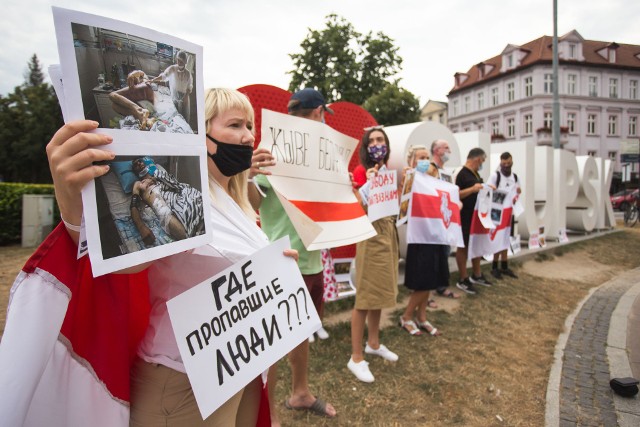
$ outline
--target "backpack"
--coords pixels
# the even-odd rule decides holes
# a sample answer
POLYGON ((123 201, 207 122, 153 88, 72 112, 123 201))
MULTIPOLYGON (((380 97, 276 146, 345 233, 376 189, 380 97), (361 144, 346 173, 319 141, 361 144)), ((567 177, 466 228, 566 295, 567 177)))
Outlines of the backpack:
MULTIPOLYGON (((497 175, 496 186, 496 188, 499 188, 499 185, 501 177, 501 173, 498 169, 498 171, 496 171, 497 175)), ((517 174, 513 173, 514 177, 516 183, 518 183, 518 179, 517 174)))

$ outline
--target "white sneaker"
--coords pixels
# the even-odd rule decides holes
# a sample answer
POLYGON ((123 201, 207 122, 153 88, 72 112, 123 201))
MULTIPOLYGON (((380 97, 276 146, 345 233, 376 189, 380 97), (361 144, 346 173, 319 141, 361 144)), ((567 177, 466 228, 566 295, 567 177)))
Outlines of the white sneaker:
POLYGON ((394 362, 399 359, 398 355, 394 353, 387 348, 381 344, 378 349, 372 349, 367 342, 365 349, 365 353, 380 356, 386 360, 394 362))
POLYGON ((329 337, 329 335, 327 331, 322 327, 316 331, 316 333, 319 339, 324 340, 328 339, 329 337))
POLYGON ((315 334, 312 333, 309 337, 308 339, 309 343, 314 343, 315 341, 315 334))
POLYGON ((374 382, 375 379, 368 367, 368 362, 364 361, 359 362, 355 363, 351 357, 347 366, 351 372, 355 375, 357 379, 363 382, 370 383, 374 382))

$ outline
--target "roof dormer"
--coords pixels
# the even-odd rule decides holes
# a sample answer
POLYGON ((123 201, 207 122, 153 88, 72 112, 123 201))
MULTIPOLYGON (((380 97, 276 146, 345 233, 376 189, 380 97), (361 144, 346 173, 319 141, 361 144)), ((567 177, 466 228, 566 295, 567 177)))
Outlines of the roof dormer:
POLYGON ((599 55, 610 63, 615 63, 616 61, 616 52, 619 47, 618 43, 613 42, 602 48, 597 51, 599 55))
POLYGON ((584 61, 585 59, 583 53, 583 45, 584 39, 575 29, 558 38, 558 56, 565 60, 584 61))
POLYGON ((481 62, 476 65, 476 67, 478 70, 478 79, 482 79, 488 75, 493 71, 495 67, 493 64, 489 64, 484 62, 481 62))
POLYGON ((529 52, 528 50, 516 45, 508 44, 502 52, 501 55, 502 61, 502 65, 500 71, 505 72, 516 68, 521 65, 522 60, 529 52))
POLYGON ((459 72, 454 74, 455 84, 455 88, 457 88, 461 86, 469 77, 469 74, 463 73, 459 73, 459 72))

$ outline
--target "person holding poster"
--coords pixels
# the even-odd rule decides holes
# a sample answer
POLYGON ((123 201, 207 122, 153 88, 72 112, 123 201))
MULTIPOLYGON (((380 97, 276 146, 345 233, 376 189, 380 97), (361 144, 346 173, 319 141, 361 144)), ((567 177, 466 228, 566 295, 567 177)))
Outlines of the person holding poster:
MULTIPOLYGON (((394 215, 378 219, 372 223, 378 235, 357 243, 356 249, 356 288, 355 305, 352 312, 351 329, 352 354, 347 366, 358 380, 370 383, 375 380, 364 357, 364 353, 376 355, 393 362, 398 361, 398 356, 380 343, 379 330, 382 308, 395 307, 397 295, 398 269, 398 237, 394 215), (365 321, 368 327, 368 338, 363 352, 363 341, 365 321)), ((380 125, 366 130, 362 138, 359 154, 362 169, 366 169, 367 180, 372 179, 381 167, 386 165, 390 155, 390 146, 388 137, 380 125)))
MULTIPOLYGON (((275 164, 274 157, 265 149, 258 149, 254 155, 254 161, 251 174, 255 176, 254 180, 266 197, 259 195, 256 186, 249 187, 253 209, 259 209, 261 226, 271 241, 275 241, 284 236, 289 236, 292 248, 296 249, 299 254, 298 265, 315 307, 321 319, 323 311, 324 280, 321 250, 307 251, 293 224, 289 218, 273 188, 264 175, 270 173, 259 168, 275 164)), ((313 395, 309 389, 308 378, 309 340, 305 340, 289 353, 288 358, 291 365, 292 377, 292 394, 283 402, 286 408, 292 410, 308 410, 317 414, 329 417, 336 417, 336 411, 332 405, 313 395)), ((327 107, 323 95, 314 89, 306 88, 293 94, 288 104, 288 114, 324 123, 325 111, 333 115, 333 110, 327 107)), ((275 392, 277 377, 277 365, 270 367, 268 380, 272 425, 279 425, 278 411, 275 405, 275 392)))
MULTIPOLYGON (((512 172, 513 160, 510 152, 503 152, 500 157, 500 167, 495 173, 491 175, 488 183, 493 186, 498 190, 505 191, 512 199, 517 197, 521 192, 521 188, 516 174, 512 172)), ((508 266, 508 248, 494 254, 491 273, 496 279, 500 279, 504 276, 515 278, 518 277, 508 266), (500 268, 497 267, 500 260, 500 268)), ((512 215, 509 230, 506 230, 506 234, 511 236, 513 232, 514 219, 512 215)), ((510 206, 514 203, 507 203, 510 206)))
MULTIPOLYGON (((128 269, 121 273, 131 273, 148 268, 149 298, 151 305, 149 325, 137 351, 138 357, 130 371, 130 426, 207 426, 256 425, 262 382, 256 378, 203 421, 183 365, 168 313, 166 301, 209 278, 268 244, 268 239, 255 222, 255 215, 246 196, 248 170, 251 166, 254 138, 254 113, 248 98, 239 92, 229 89, 209 89, 205 97, 205 111, 210 199, 212 208, 210 222, 214 237, 213 243, 203 247, 173 255, 128 269)), ((114 152, 94 148, 112 142, 111 136, 89 132, 97 128, 97 123, 89 121, 78 121, 67 124, 56 133, 47 148, 57 199, 70 236, 78 244, 80 224, 83 213, 81 190, 91 179, 107 174, 109 167, 92 162, 114 159, 114 152)), ((286 250, 285 255, 297 258, 296 251, 286 250)))
MULTIPOLYGON (((448 255, 449 251, 449 245, 409 243, 407 247, 405 270, 405 286, 412 291, 405 312, 399 318, 400 326, 412 335, 421 335, 420 329, 423 329, 432 336, 437 336, 441 333, 426 318, 426 309, 428 304, 431 308, 433 301, 429 300, 430 291, 434 290, 440 287, 447 287, 449 279, 448 255)), ((416 173, 427 173, 432 176, 437 177, 438 170, 429 163, 429 152, 425 146, 410 146, 407 161, 409 167, 416 170, 416 173)), ((418 203, 415 198, 412 203, 418 203)))
POLYGON ((484 286, 492 286, 492 283, 487 280, 483 275, 480 268, 481 257, 472 258, 472 274, 470 278, 467 269, 467 263, 469 239, 472 219, 477 199, 478 193, 484 186, 482 178, 478 174, 482 166, 486 159, 486 153, 480 148, 472 148, 468 154, 465 164, 458 173, 455 183, 460 189, 459 196, 462 202, 463 206, 460 212, 461 216, 461 223, 465 247, 458 247, 456 253, 456 261, 460 274, 460 278, 456 286, 465 292, 472 295, 477 293, 474 284, 478 284, 484 286))
MULTIPOLYGON (((451 182, 451 175, 444 173, 443 169, 444 165, 449 159, 451 152, 448 142, 443 139, 439 139, 432 142, 430 149, 431 153, 431 163, 434 168, 436 173, 435 177, 443 180, 447 182, 451 182)), ((438 295, 445 297, 456 299, 460 297, 460 295, 449 289, 448 290, 448 285, 443 287, 438 287, 436 291, 438 295)), ((447 254, 448 256, 450 252, 450 247, 447 254)))

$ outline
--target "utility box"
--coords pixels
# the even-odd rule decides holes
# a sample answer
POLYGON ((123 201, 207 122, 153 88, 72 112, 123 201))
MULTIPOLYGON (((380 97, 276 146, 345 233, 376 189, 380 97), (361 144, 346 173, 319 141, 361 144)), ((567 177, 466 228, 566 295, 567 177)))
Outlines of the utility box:
POLYGON ((22 247, 34 247, 40 244, 53 229, 53 221, 54 199, 54 195, 23 195, 22 214, 22 247))

